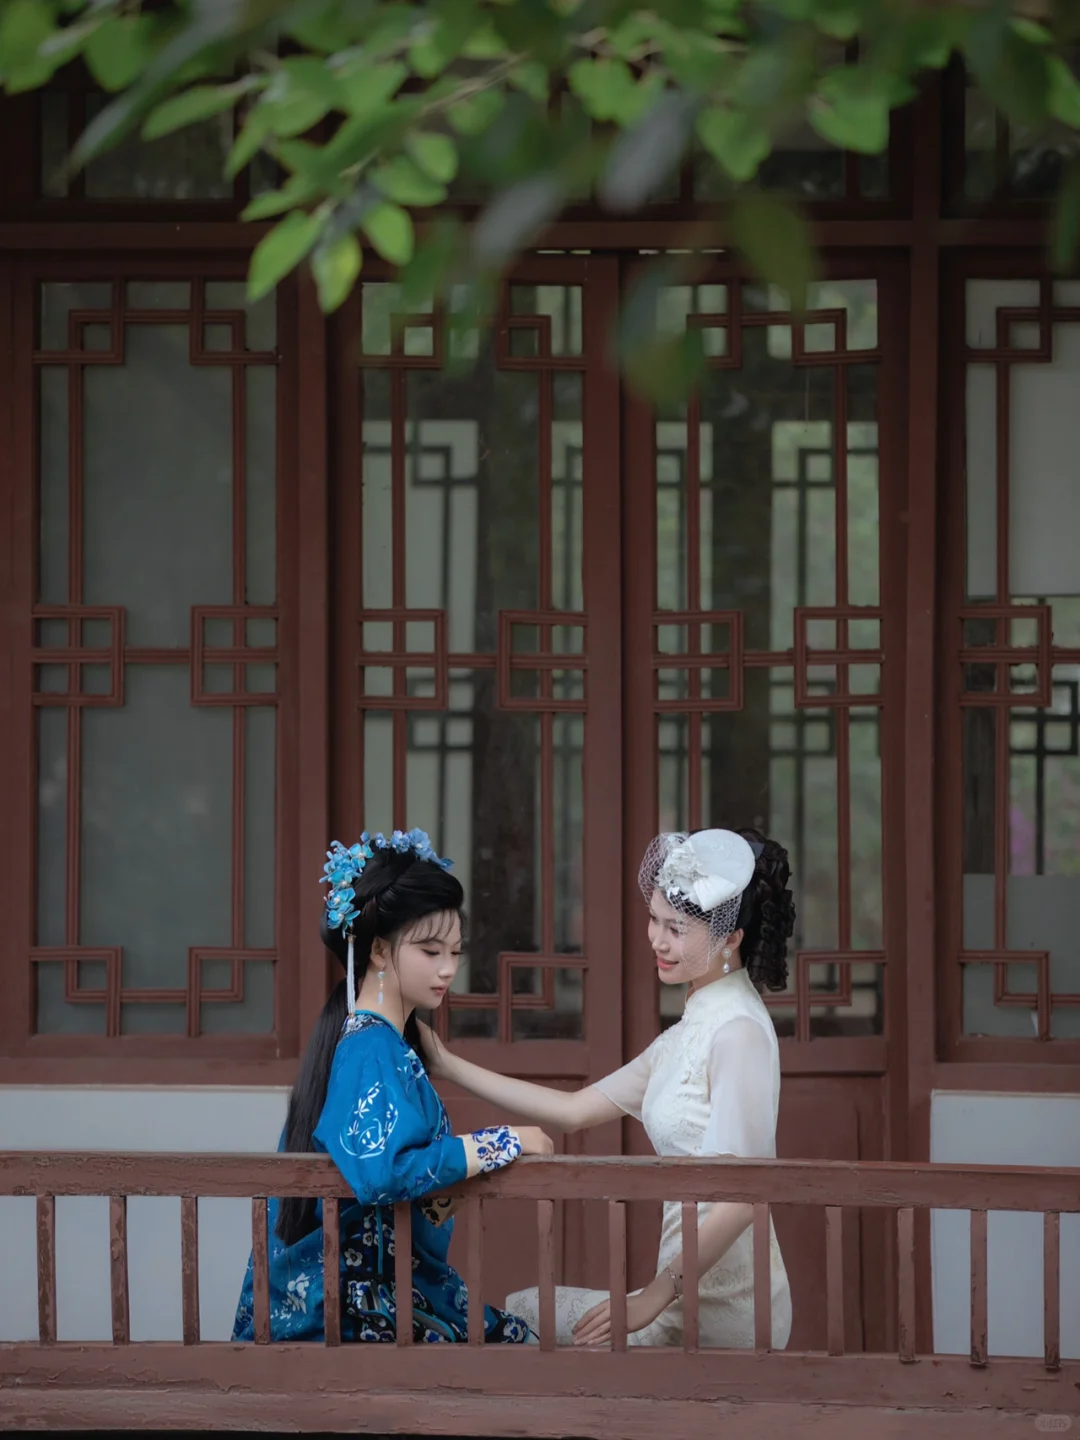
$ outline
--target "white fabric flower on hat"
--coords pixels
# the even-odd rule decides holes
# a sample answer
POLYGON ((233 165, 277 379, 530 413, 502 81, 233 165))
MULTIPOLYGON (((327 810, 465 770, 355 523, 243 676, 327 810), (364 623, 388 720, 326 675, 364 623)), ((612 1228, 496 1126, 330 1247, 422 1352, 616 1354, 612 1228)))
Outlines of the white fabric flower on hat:
POLYGON ((669 851, 656 877, 656 886, 672 901, 677 895, 685 898, 703 912, 709 912, 741 895, 749 884, 755 869, 754 853, 747 841, 735 832, 717 829, 704 831, 679 839, 669 851))

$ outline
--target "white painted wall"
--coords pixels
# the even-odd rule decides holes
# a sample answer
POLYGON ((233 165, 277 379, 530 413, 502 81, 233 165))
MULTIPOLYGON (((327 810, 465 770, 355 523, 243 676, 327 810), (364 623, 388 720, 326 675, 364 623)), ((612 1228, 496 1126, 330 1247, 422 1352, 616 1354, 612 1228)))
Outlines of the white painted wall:
MULTIPOLYGON (((931 1160, 935 1162, 1080 1167, 1080 1095, 1061 1095, 934 1092, 931 1111, 931 1160)), ((988 1345, 991 1355, 1040 1356, 1043 1350, 1042 1218, 1035 1214, 992 1212, 988 1218, 988 1345)), ((932 1217, 932 1259, 934 1341, 937 1352, 967 1354, 970 1348, 970 1226, 967 1212, 936 1211, 932 1217)), ((1080 1359, 1080 1215, 1061 1216, 1061 1356, 1080 1359)))
MULTIPOLYGON (((0 1087, 0 1149, 261 1153, 276 1149, 284 1119, 288 1089, 124 1088, 0 1087)), ((108 1340, 111 1336, 107 1198, 58 1198, 57 1203, 57 1303, 59 1340, 108 1340)), ((181 1340, 180 1200, 133 1197, 128 1206, 131 1332, 133 1340, 181 1340)), ((250 1246, 250 1202, 245 1200, 200 1200, 200 1307, 203 1339, 228 1340, 250 1246)), ((4 1302, 0 1307, 0 1341, 37 1339, 35 1202, 31 1198, 0 1198, 0 1273, 3 1277, 4 1302)))

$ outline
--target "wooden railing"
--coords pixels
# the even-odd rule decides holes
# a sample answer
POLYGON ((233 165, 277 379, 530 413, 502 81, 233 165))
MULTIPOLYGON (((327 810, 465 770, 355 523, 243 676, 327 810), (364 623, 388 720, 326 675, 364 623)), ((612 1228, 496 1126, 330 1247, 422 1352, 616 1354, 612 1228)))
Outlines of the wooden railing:
POLYGON ((482 1295, 484 1211, 506 1199, 536 1203, 540 1304, 540 1347, 484 1346, 482 1307, 469 1306, 467 1346, 412 1346, 411 1207, 395 1206, 398 1337, 396 1345, 360 1346, 341 1344, 338 1205, 350 1192, 330 1162, 310 1156, 0 1153, 0 1196, 34 1196, 37 1204, 38 1343, 0 1345, 0 1428, 91 1428, 239 1428, 288 1428, 406 1430, 413 1433, 632 1435, 644 1424, 642 1407, 657 1411, 646 1428, 672 1422, 680 1434, 713 1433, 722 1412, 757 1416, 764 1435, 793 1418, 776 1407, 836 1407, 864 1431, 867 1414, 903 1408, 925 1421, 939 1415, 950 1440, 966 1435, 964 1413, 996 1409, 1002 1426, 1064 1430, 1063 1417, 1080 1412, 1080 1365, 1061 1359, 1060 1214, 1080 1210, 1080 1171, 877 1163, 564 1158, 523 1162, 462 1187, 460 1212, 468 1222, 465 1253, 456 1260, 472 1296, 482 1295), (688 1273, 695 1266, 697 1203, 720 1197, 753 1205, 756 1348, 753 1352, 700 1349, 696 1289, 686 1287, 683 1350, 627 1348, 626 1202, 676 1198, 682 1202, 688 1273), (611 1349, 601 1352, 554 1346, 555 1204, 560 1199, 607 1203, 612 1324, 611 1349), (271 1344, 267 1196, 321 1196, 324 1206, 325 1344, 271 1344), (826 1216, 826 1353, 771 1352, 769 1209, 774 1204, 820 1207, 826 1216), (1039 1360, 993 1356, 988 1353, 987 1216, 993 1210, 1043 1213, 1043 1355, 1039 1360), (57 1196, 109 1196, 112 1341, 99 1344, 57 1342, 56 1201, 57 1196), (916 1344, 915 1216, 919 1210, 962 1210, 971 1215, 970 1356, 920 1354, 916 1344), (200 1340, 198 1198, 252 1198, 255 1346, 200 1340), (126 1205, 131 1196, 181 1197, 182 1344, 131 1342, 126 1205), (895 1212, 898 1347, 890 1354, 845 1353, 843 1211, 870 1207, 895 1212))

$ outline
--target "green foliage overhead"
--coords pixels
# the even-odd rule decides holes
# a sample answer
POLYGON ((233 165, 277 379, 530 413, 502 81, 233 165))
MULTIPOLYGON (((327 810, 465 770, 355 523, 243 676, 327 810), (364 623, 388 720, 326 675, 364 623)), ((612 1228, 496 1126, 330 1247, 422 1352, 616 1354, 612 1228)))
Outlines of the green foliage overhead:
MULTIPOLYGON (((730 208, 724 243, 735 243, 755 271, 800 303, 815 272, 808 228, 794 206, 755 183, 761 164, 795 127, 807 124, 832 145, 869 155, 886 149, 891 111, 911 101, 921 75, 959 55, 996 108, 1031 134, 1080 130, 1080 86, 1067 57, 1080 34, 1079 5, 1063 0, 1019 7, 1000 0, 663 0, 652 9, 621 0, 146 0, 0 0, 0 80, 10 94, 40 87, 64 66, 80 60, 111 101, 91 120, 71 159, 76 168, 133 133, 152 139, 235 109, 239 127, 226 172, 234 176, 263 151, 278 165, 279 187, 254 198, 245 216, 276 222, 253 252, 251 293, 263 294, 299 264, 310 263, 324 309, 340 306, 361 272, 365 247, 399 268, 406 293, 442 293, 452 283, 489 295, 491 275, 529 246, 568 204, 590 193, 611 213, 630 214, 653 197, 696 145, 712 156, 730 208), (458 193, 480 203, 467 220, 452 207, 458 193)), ((1054 247, 1056 262, 1071 265, 1080 237, 1080 160, 1065 167, 1054 247)), ((619 328, 626 355, 656 340, 655 306, 638 299, 619 328)), ((695 359, 688 352, 676 368, 692 378, 695 359)), ((643 385, 656 367, 637 365, 643 385)))

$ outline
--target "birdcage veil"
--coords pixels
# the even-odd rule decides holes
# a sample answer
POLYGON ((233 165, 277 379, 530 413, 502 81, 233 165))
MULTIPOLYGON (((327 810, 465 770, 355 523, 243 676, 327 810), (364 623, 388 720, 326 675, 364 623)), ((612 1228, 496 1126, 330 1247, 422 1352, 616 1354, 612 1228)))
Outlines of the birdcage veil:
MULTIPOLYGON (((658 889, 679 915, 689 920, 704 921, 708 928, 708 944, 695 958, 693 967, 699 975, 705 972, 737 925, 744 893, 753 876, 756 860, 753 848, 742 836, 728 830, 706 830, 695 833, 669 832, 658 835, 648 846, 639 869, 639 885, 647 904, 658 889)), ((692 958, 684 951, 684 961, 692 958)))

